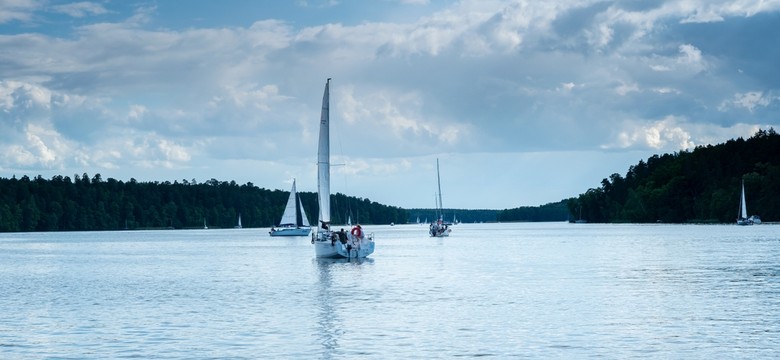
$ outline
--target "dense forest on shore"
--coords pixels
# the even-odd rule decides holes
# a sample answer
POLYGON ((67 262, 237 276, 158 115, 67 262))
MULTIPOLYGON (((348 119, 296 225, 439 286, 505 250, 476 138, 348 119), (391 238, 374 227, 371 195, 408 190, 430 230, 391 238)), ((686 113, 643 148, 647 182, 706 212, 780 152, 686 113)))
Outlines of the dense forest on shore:
POLYGON ((565 221, 569 220, 568 200, 561 200, 561 201, 538 206, 529 206, 507 209, 497 212, 497 220, 501 222, 538 222, 565 221))
MULTIPOLYGON (((780 222, 780 136, 772 129, 759 131, 747 140, 740 138, 716 145, 700 146, 692 150, 653 156, 630 167, 625 177, 616 173, 602 180, 600 188, 592 188, 577 197, 550 204, 501 210, 478 210, 444 209, 445 220, 464 222, 561 221, 580 218, 589 222, 676 223, 731 223, 736 219, 741 181, 745 184, 749 214, 760 215, 764 221, 780 222)), ((244 227, 269 227, 275 225, 283 211, 289 192, 259 188, 250 183, 242 185, 213 179, 199 184, 194 181, 154 182, 121 181, 110 178, 104 181, 99 173, 91 178, 85 173, 71 177, 57 175, 50 179, 22 177, 0 178, 0 231, 66 231, 179 228, 202 228, 205 223, 211 228, 229 228, 235 226, 240 213, 244 227)), ((417 219, 433 221, 437 217, 435 209, 403 209, 337 193, 331 196, 333 224, 344 224, 350 216, 353 222, 366 224, 415 223, 417 219)), ((316 224, 318 209, 316 194, 303 192, 299 195, 311 224, 316 224)))
POLYGON ((780 221, 780 137, 773 129, 759 131, 747 140, 740 138, 716 145, 700 146, 690 151, 683 151, 672 154, 656 155, 629 168, 625 177, 615 173, 601 181, 601 187, 590 189, 576 198, 568 199, 568 207, 571 218, 578 217, 581 211, 583 219, 589 222, 674 223, 733 223, 737 217, 741 185, 744 179, 747 207, 750 215, 760 215, 763 221, 780 221))
MULTIPOLYGON (((259 188, 250 183, 244 185, 212 179, 203 183, 189 182, 138 182, 133 179, 127 182, 111 179, 103 180, 99 173, 90 178, 86 173, 81 176, 74 175, 73 180, 66 176, 54 176, 50 181, 39 176, 32 179, 26 177, 0 178, 0 231, 68 231, 173 228, 203 228, 204 222, 211 228, 230 228, 236 225, 240 213, 243 227, 270 227, 278 223, 290 192, 259 188)), ((346 217, 353 213, 353 220, 369 224, 402 223, 408 218, 406 210, 336 193, 331 195, 332 219, 334 224, 346 223, 346 217)), ((318 209, 316 193, 299 193, 311 224, 317 224, 318 209)))
MULTIPOLYGON (((444 221, 449 222, 469 223, 492 222, 496 222, 498 210, 477 209, 479 210, 455 209, 442 209, 444 221)), ((408 218, 407 223, 416 223, 418 220, 422 223, 430 223, 438 219, 438 209, 433 209, 416 208, 412 209, 407 209, 408 218)))

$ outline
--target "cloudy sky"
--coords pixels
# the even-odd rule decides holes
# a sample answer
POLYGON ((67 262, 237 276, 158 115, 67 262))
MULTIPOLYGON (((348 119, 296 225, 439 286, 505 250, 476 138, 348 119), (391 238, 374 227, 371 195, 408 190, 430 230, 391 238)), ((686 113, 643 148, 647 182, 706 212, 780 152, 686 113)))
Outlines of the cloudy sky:
POLYGON ((333 163, 332 190, 404 208, 435 207, 437 157, 440 163, 444 207, 497 209, 539 205, 579 195, 613 173, 625 174, 629 166, 647 157, 753 135, 758 128, 780 127, 780 0, 627 0, 623 1, 523 0, 299 0, 295 1, 249 0, 112 0, 73 2, 50 0, 0 0, 0 177, 88 174, 128 181, 233 180, 286 191, 295 177, 300 191, 316 191, 316 148, 320 103, 326 78, 332 77, 332 147, 333 163))

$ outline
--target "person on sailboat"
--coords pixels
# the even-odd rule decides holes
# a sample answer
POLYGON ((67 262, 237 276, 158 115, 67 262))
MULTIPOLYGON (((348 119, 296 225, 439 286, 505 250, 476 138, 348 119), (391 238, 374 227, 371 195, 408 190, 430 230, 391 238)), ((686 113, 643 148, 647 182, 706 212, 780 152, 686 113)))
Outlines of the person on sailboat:
POLYGON ((356 238, 359 240, 362 240, 363 236, 362 228, 360 224, 358 224, 351 230, 351 234, 356 238))
POLYGON ((339 240, 342 244, 346 244, 348 240, 347 235, 344 229, 342 227, 338 233, 338 236, 339 240))

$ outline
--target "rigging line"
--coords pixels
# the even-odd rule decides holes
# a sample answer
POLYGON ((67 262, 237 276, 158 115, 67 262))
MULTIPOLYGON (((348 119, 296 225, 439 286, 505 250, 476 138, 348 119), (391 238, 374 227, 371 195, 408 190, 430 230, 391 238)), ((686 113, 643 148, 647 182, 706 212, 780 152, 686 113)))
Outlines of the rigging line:
MULTIPOLYGON (((341 159, 346 159, 344 155, 343 149, 341 132, 340 127, 339 121, 333 122, 331 118, 331 126, 335 125, 335 129, 336 141, 338 145, 339 151, 339 155, 341 159)), ((342 170, 344 195, 348 212, 351 213, 351 205, 347 194, 347 190, 349 189, 347 181, 347 173, 346 169, 342 170)), ((338 100, 334 102, 331 102, 330 109, 330 114, 338 113, 334 108, 333 104, 338 104, 338 100)), ((346 166, 346 160, 344 163, 336 164, 331 164, 331 166, 346 166)), ((331 98, 338 98, 337 96, 333 96, 334 93, 331 87, 331 98)), ((336 205, 336 209, 338 209, 338 202, 336 205)), ((347 219, 342 219, 345 221, 347 219)))

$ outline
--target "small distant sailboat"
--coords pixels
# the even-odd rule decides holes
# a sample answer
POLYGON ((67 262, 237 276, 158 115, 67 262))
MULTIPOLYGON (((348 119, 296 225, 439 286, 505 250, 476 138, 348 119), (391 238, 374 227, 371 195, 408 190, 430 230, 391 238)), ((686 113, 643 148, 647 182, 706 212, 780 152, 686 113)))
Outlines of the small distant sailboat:
POLYGON ((203 223, 203 229, 208 229, 207 222, 206 224, 206 219, 204 216, 203 223))
POLYGON ((437 175, 438 189, 437 210, 438 220, 430 224, 429 229, 429 235, 432 237, 448 237, 451 231, 448 224, 443 221, 443 210, 441 190, 441 186, 439 168, 439 161, 437 157, 437 175))
POLYGON ((741 185, 741 189, 740 206, 738 212, 738 216, 736 221, 738 225, 746 225, 761 224, 760 216, 755 215, 748 217, 747 213, 748 214, 746 206, 745 194, 744 183, 744 179, 741 185))
POLYGON ((241 216, 239 212, 238 217, 237 225, 234 227, 237 229, 241 229, 242 227, 241 216))
POLYGON ((311 232, 311 228, 299 197, 296 190, 296 183, 294 178, 293 183, 283 215, 278 226, 271 229, 270 234, 272 236, 307 236, 311 232))
POLYGON ((321 258, 364 258, 374 252, 375 245, 372 233, 364 233, 362 227, 358 224, 348 232, 344 231, 334 231, 330 230, 331 223, 330 210, 330 175, 329 114, 329 84, 331 79, 328 77, 323 95, 320 125, 317 169, 318 167, 318 187, 319 221, 316 233, 312 234, 312 243, 314 244, 316 257, 321 258))

